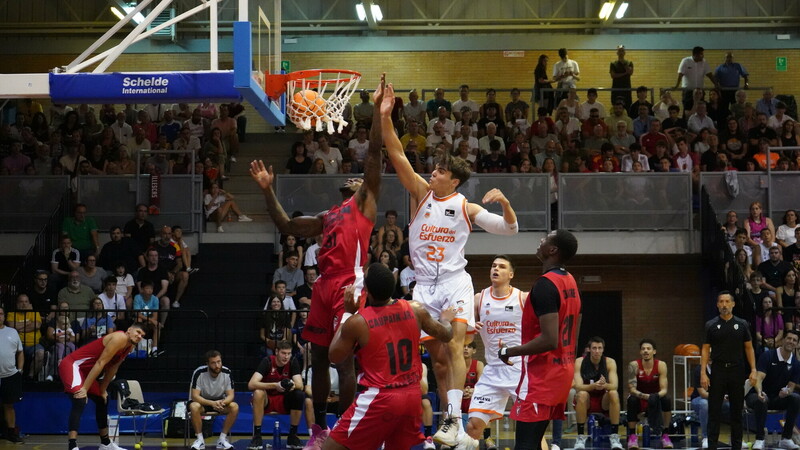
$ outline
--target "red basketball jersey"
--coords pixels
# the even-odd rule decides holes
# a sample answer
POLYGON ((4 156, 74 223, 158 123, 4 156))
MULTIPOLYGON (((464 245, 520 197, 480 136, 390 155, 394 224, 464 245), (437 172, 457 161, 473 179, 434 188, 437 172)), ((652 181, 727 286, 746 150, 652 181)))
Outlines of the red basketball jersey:
POLYGON ((659 380, 659 360, 653 358, 653 366, 651 372, 647 373, 642 360, 638 358, 637 362, 638 366, 637 377, 637 388, 640 392, 648 394, 652 393, 656 393, 660 391, 659 380))
POLYGON ((362 267, 366 264, 369 248, 369 242, 374 223, 363 215, 359 209, 354 195, 339 205, 332 207, 323 217, 323 241, 321 245, 317 261, 320 272, 324 274, 330 274, 345 271, 350 271, 355 267, 362 267))
MULTIPOLYGON (((104 339, 96 339, 80 347, 76 350, 68 355, 62 360, 62 364, 70 364, 77 363, 80 371, 86 374, 91 370, 100 357, 105 348, 104 339)), ((110 367, 126 357, 132 350, 133 346, 127 346, 112 357, 105 367, 110 367)), ((124 333, 124 331, 118 331, 115 333, 124 333)))
MULTIPOLYGON (((573 378, 576 355, 577 328, 581 306, 579 291, 574 278, 568 272, 561 274, 551 270, 543 275, 555 285, 560 296, 558 335, 558 346, 553 350, 540 354, 523 356, 521 377, 517 390, 519 400, 554 406, 566 402, 573 378)), ((525 303, 523 311, 522 328, 522 344, 528 342, 541 334, 539 318, 534 311, 531 293, 525 303)))
MULTIPOLYGON (((262 382, 269 383, 274 383, 279 382, 283 379, 291 379, 291 366, 292 362, 291 360, 282 367, 278 367, 275 355, 271 355, 264 359, 257 369, 262 374, 262 382)), ((274 394, 278 390, 269 390, 269 394, 274 394)))
POLYGON ((357 351, 361 372, 359 376, 359 384, 367 387, 386 388, 394 388, 419 384, 421 376, 421 360, 418 352, 420 331, 413 310, 407 301, 400 299, 391 304, 379 307, 366 307, 359 311, 369 327, 369 343, 357 351))

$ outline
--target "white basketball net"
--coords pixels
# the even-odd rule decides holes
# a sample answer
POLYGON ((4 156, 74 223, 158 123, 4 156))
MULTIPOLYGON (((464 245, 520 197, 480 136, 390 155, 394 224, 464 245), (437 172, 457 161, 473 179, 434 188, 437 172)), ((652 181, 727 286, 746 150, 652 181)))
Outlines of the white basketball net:
POLYGON ((304 130, 310 130, 313 126, 318 133, 324 129, 332 135, 335 131, 341 133, 348 124, 343 117, 343 113, 359 83, 361 76, 357 74, 339 72, 334 71, 320 72, 315 78, 303 78, 287 81, 287 116, 296 126, 304 130), (312 89, 316 91, 319 98, 325 101, 315 112, 303 105, 298 106, 294 100, 294 93, 312 89))

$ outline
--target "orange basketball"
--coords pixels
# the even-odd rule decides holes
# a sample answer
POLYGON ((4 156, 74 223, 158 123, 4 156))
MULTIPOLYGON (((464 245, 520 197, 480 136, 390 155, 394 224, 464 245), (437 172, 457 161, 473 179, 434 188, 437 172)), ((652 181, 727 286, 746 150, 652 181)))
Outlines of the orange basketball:
POLYGON ((295 93, 293 97, 293 108, 299 117, 310 118, 312 125, 316 123, 316 118, 320 118, 326 115, 326 111, 325 107, 326 103, 325 99, 318 95, 317 91, 309 90, 302 90, 295 93))
POLYGON ((683 354, 683 349, 685 345, 686 344, 680 344, 676 346, 673 351, 673 354, 677 356, 686 356, 684 355, 683 354))
POLYGON ((685 356, 700 356, 700 349, 697 345, 693 344, 687 344, 684 346, 684 350, 685 356))

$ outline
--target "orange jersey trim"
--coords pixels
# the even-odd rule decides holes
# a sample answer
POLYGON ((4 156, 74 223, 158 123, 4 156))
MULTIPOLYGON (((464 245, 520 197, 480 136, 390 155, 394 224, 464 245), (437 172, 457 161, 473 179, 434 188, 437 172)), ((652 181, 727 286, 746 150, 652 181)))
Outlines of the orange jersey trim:
POLYGON ((428 197, 432 196, 432 191, 429 190, 426 194, 419 202, 409 223, 409 226, 415 220, 423 205, 428 197))
POLYGON ((499 417, 498 418, 503 416, 503 413, 497 412, 499 411, 481 409, 475 408, 471 408, 467 411, 470 413, 475 412, 483 413, 491 415, 495 415, 499 417))
POLYGON ((469 218, 469 216, 467 210, 467 200, 468 199, 464 198, 462 204, 462 209, 464 216, 464 218, 467 223, 470 233, 472 230, 472 224, 469 218))
MULTIPOLYGON (((433 200, 441 202, 441 201, 445 201, 450 199, 457 195, 458 193, 459 192, 455 191, 454 192, 444 197, 440 198, 439 198, 434 195, 432 195, 433 200)), ((428 191, 431 192, 433 191, 428 191)))

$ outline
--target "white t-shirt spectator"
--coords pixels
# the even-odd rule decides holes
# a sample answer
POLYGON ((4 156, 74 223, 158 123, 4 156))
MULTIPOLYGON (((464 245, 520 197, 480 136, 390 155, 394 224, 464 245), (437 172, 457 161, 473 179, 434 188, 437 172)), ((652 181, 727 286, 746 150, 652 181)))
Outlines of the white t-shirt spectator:
POLYGON ((304 260, 303 267, 312 266, 317 266, 317 254, 320 248, 319 243, 314 243, 313 245, 309 246, 304 255, 304 260))
POLYGON ((411 282, 415 281, 415 273, 413 269, 409 265, 400 272, 400 287, 408 289, 411 282))
POLYGON ((329 151, 327 154, 321 150, 319 150, 314 153, 313 160, 316 160, 318 158, 323 160, 325 168, 326 174, 334 174, 338 173, 341 165, 342 157, 341 153, 338 148, 334 147, 329 147, 329 151))
POLYGON ((366 140, 362 143, 355 139, 351 139, 348 144, 348 149, 354 149, 354 156, 357 161, 364 161, 367 155, 369 146, 369 140, 366 140))
POLYGON ((710 65, 704 60, 698 63, 690 56, 682 59, 678 69, 678 73, 683 75, 681 82, 683 88, 688 88, 692 89, 697 88, 703 88, 705 75, 712 72, 710 65))

